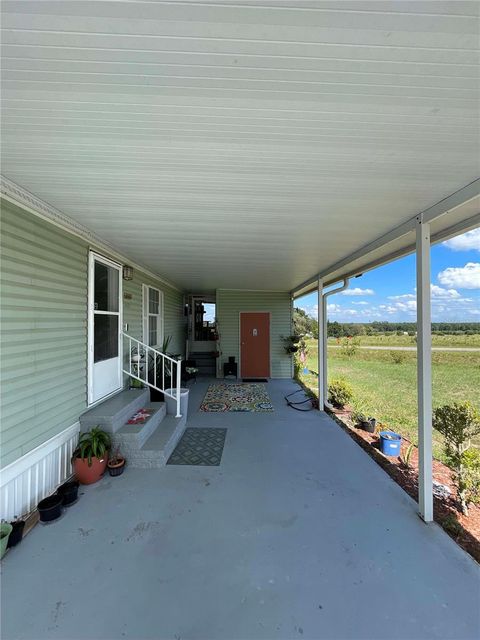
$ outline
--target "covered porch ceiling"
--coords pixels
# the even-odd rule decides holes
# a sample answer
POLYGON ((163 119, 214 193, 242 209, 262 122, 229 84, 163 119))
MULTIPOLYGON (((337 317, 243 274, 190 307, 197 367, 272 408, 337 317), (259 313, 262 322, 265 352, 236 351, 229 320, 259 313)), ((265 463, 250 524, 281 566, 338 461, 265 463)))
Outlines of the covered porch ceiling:
POLYGON ((397 237, 393 230, 463 188, 443 207, 452 213, 436 218, 432 232, 440 238, 453 225, 479 224, 478 183, 465 189, 480 175, 478 87, 479 7, 478 2, 252 2, 93 2, 3 1, 2 174, 86 227, 131 258, 184 289, 201 291, 222 288, 296 290, 319 272, 336 278, 412 248, 412 230, 397 237), (386 233, 391 241, 374 243, 386 233))

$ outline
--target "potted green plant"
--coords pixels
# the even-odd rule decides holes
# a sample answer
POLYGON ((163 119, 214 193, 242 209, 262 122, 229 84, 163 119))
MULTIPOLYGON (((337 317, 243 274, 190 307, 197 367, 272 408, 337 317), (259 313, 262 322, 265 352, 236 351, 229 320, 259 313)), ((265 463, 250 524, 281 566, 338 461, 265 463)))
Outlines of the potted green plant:
POLYGON ((304 344, 302 340, 302 336, 296 335, 291 335, 286 337, 282 337, 284 344, 284 348, 286 353, 290 355, 296 353, 304 344))
POLYGON ((91 484, 97 482, 106 470, 108 455, 108 451, 111 446, 111 439, 110 435, 97 426, 88 431, 80 435, 79 441, 72 457, 72 464, 75 475, 81 484, 91 484))
POLYGON ((17 516, 14 516, 14 520, 10 522, 12 529, 8 541, 8 545, 7 543, 8 548, 15 546, 22 540, 24 527, 25 527, 25 521, 17 516))
POLYGON ((117 447, 112 455, 109 457, 107 465, 109 472, 110 476, 115 477, 121 475, 123 472, 126 464, 126 460, 121 454, 120 456, 119 447, 117 447))
POLYGON ((0 525, 0 559, 5 553, 7 548, 9 537, 11 533, 12 529, 12 525, 3 521, 0 525))

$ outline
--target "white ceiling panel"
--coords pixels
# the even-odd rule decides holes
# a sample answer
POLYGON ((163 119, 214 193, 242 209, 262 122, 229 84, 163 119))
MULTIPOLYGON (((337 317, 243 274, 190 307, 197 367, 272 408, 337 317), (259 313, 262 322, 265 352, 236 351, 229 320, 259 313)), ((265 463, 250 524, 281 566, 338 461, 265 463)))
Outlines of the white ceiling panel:
POLYGON ((2 173, 101 236, 129 256, 187 290, 209 290, 221 287, 289 290, 479 177, 480 170, 478 69, 479 9, 478 2, 252 2, 35 1, 5 0, 2 4, 2 173))

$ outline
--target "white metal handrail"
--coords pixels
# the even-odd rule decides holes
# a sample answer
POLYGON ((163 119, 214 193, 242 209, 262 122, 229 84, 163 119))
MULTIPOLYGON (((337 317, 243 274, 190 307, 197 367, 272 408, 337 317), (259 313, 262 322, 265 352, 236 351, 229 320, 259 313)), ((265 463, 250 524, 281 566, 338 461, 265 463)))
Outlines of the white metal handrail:
POLYGON ((181 359, 176 359, 121 331, 122 336, 128 343, 128 368, 124 366, 122 368, 123 372, 132 378, 140 381, 149 387, 157 390, 172 398, 176 401, 176 418, 181 417, 180 407, 181 395, 181 359), (165 374, 170 375, 170 387, 171 391, 167 391, 165 387, 165 374), (157 384, 157 374, 159 365, 161 370, 161 384, 157 384), (173 393, 174 387, 173 380, 175 380, 175 390, 173 393), (160 363, 156 363, 160 357, 160 363), (150 382, 153 378, 154 383, 150 382))

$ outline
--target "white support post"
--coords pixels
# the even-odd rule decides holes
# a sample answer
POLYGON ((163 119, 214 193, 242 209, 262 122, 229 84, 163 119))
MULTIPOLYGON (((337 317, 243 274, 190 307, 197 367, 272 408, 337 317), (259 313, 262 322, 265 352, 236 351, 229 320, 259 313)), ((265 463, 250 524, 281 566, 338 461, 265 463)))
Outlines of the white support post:
POLYGON ((433 521, 432 449, 432 385, 431 362, 431 304, 430 275, 430 252, 431 248, 430 233, 430 225, 419 218, 416 230, 416 272, 417 294, 417 378, 418 414, 419 494, 419 510, 421 516, 426 523, 433 521))
MULTIPOLYGON (((176 367, 176 414, 175 418, 181 418, 181 365, 180 360, 177 360, 176 367)), ((173 362, 172 364, 172 374, 173 372, 173 362)))
POLYGON ((323 297, 323 283, 322 279, 318 278, 318 298, 317 302, 318 312, 317 318, 318 322, 318 390, 319 410, 324 411, 325 402, 326 398, 325 393, 324 375, 325 365, 324 363, 325 359, 324 337, 325 331, 323 297))
POLYGON ((323 373, 322 371, 323 378, 324 400, 326 403, 328 400, 328 337, 327 314, 327 307, 328 299, 326 295, 323 295, 323 333, 322 331, 323 339, 323 373))

